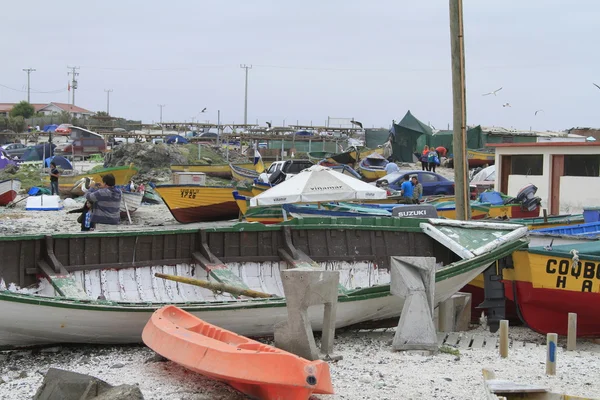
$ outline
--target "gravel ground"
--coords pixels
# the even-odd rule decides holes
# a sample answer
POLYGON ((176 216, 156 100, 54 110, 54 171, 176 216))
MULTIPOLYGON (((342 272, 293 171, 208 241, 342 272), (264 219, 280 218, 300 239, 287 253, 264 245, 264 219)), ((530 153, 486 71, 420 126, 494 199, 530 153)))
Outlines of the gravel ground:
MULTIPOLYGON (((331 375, 336 394, 313 396, 313 399, 470 399, 477 400, 485 398, 481 368, 487 368, 496 372, 498 378, 517 382, 541 385, 557 392, 590 397, 600 393, 600 381, 596 378, 600 372, 600 345, 580 339, 577 351, 569 352, 559 349, 557 356, 557 376, 545 376, 545 346, 511 350, 507 359, 500 358, 497 351, 482 349, 460 350, 460 356, 443 353, 431 356, 393 352, 390 346, 394 330, 381 331, 344 332, 336 335, 335 354, 344 356, 341 361, 330 363, 331 375)), ((93 375, 112 384, 138 384, 146 399, 227 400, 239 400, 247 398, 228 386, 193 373, 169 361, 165 362, 157 361, 154 352, 142 345, 138 346, 69 346, 0 352, 0 399, 30 399, 42 382, 43 375, 50 366, 93 375)), ((545 338, 524 327, 515 327, 510 330, 511 339, 545 344, 545 338)), ((491 336, 496 335, 479 329, 469 332, 491 336)))

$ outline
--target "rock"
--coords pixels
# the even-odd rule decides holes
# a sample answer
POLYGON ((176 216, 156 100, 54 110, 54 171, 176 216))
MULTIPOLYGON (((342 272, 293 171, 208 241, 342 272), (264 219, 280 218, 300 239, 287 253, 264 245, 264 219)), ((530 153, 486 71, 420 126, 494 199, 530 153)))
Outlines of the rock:
POLYGON ((28 375, 26 371, 20 371, 18 378, 21 379, 28 377, 28 375))
POLYGON ((46 348, 40 350, 40 353, 50 353, 54 354, 59 352, 61 351, 61 347, 57 346, 55 346, 46 348))
POLYGON ((125 365, 122 363, 117 363, 113 364, 110 368, 114 369, 119 368, 123 368, 125 365))
POLYGON ((127 385, 125 384, 114 387, 95 397, 93 397, 93 400, 143 400, 144 398, 142 393, 138 386, 134 385, 127 385))
POLYGON ((359 381, 365 383, 370 383, 372 380, 371 376, 368 374, 364 374, 359 377, 359 381))
POLYGON ((161 362, 165 362, 169 360, 159 354, 155 354, 155 355, 145 360, 144 363, 161 362))
POLYGON ((446 377, 443 379, 449 382, 453 381, 452 380, 451 378, 446 378, 446 377))

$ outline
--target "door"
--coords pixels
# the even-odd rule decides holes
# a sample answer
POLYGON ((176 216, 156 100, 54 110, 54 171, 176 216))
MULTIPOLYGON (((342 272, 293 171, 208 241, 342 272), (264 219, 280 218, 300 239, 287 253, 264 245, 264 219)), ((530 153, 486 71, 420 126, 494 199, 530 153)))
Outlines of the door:
POLYGON ((549 200, 550 200, 550 215, 558 215, 560 212, 560 177, 564 175, 564 155, 552 155, 552 159, 551 180, 549 200))
MULTIPOLYGON (((511 156, 507 155, 500 155, 501 168, 501 172, 500 185, 499 191, 504 194, 508 195, 508 182, 509 176, 512 172, 512 161, 511 156)), ((512 195, 516 195, 516 193, 512 195)))

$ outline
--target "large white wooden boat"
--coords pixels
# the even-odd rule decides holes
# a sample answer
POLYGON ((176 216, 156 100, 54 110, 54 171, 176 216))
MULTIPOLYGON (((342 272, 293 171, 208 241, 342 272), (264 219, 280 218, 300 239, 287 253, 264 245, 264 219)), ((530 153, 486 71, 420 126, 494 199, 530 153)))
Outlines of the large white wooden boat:
MULTIPOLYGON (((276 324, 288 318, 279 270, 301 265, 310 265, 341 272, 336 324, 338 328, 364 323, 381 323, 399 317, 403 302, 390 294, 390 258, 394 256, 434 256, 437 260, 435 303, 446 300, 494 262, 526 244, 510 224, 510 229, 489 228, 485 222, 455 229, 439 220, 374 218, 298 219, 282 225, 239 224, 223 228, 154 232, 91 233, 51 237, 1 238, 0 257, 7 257, 0 270, 6 289, 0 291, 0 346, 7 347, 55 343, 132 343, 140 341, 143 328, 153 312, 166 304, 174 304, 210 323, 246 336, 272 335, 276 324), (228 294, 157 278, 154 273, 163 273, 218 282, 272 294, 277 297, 263 299, 237 298, 228 294), (447 246, 460 229, 480 234, 481 240, 473 247, 459 240, 453 241, 454 251, 447 246), (435 231, 436 240, 425 231, 435 231), (463 255, 457 256, 455 250, 460 248, 463 255), (36 280, 35 275, 44 275, 44 279, 36 280), (462 261, 468 251, 472 254, 462 261), (25 254, 23 258, 14 255, 25 254)), ((322 308, 316 307, 309 314, 314 330, 321 329, 322 308)))

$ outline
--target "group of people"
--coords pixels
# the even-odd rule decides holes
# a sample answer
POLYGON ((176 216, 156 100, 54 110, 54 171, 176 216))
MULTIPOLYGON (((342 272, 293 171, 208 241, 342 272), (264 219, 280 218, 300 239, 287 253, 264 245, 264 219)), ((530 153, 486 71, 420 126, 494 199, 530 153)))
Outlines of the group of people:
POLYGON ((423 189, 422 184, 418 181, 418 177, 415 175, 411 177, 407 173, 403 177, 404 181, 401 185, 400 190, 401 188, 402 202, 404 204, 419 204, 422 198, 423 194, 423 189))
POLYGON ((421 154, 420 159, 422 166, 422 171, 428 171, 435 172, 436 166, 440 166, 440 157, 446 157, 447 153, 447 149, 442 146, 438 146, 437 148, 430 147, 427 145, 425 145, 421 154))
MULTIPOLYGON (((69 211, 68 213, 81 213, 77 220, 81 225, 81 231, 89 231, 98 230, 101 225, 118 225, 120 222, 120 209, 122 193, 120 189, 115 186, 115 178, 113 174, 102 175, 102 182, 87 190, 85 194, 86 202, 82 208, 69 211)), ((58 180, 56 185, 58 186, 58 180)))

